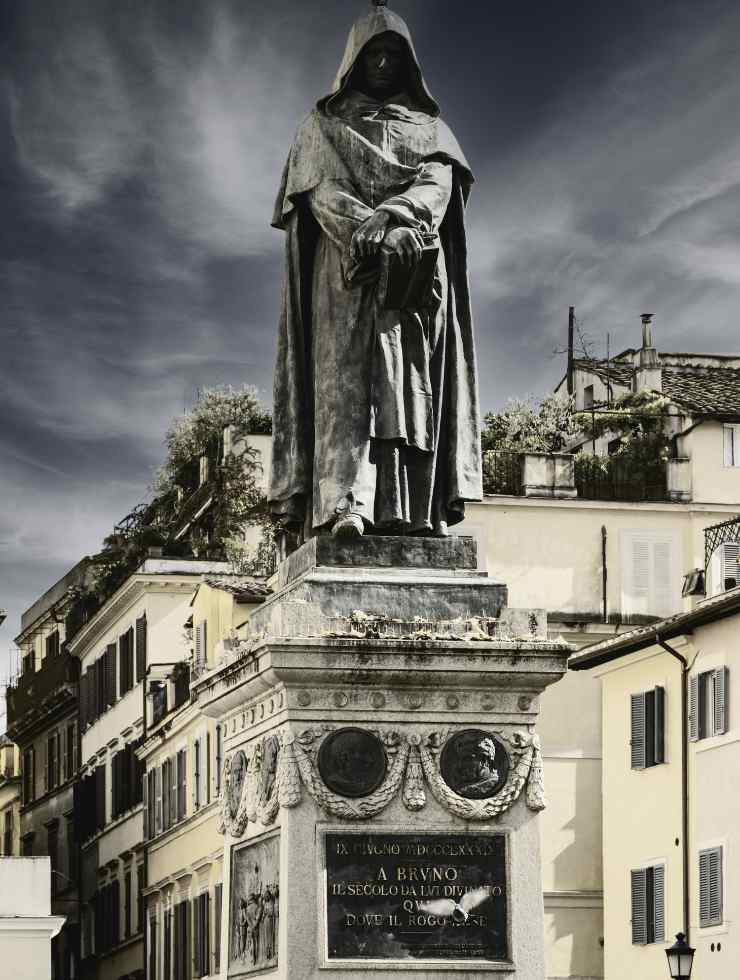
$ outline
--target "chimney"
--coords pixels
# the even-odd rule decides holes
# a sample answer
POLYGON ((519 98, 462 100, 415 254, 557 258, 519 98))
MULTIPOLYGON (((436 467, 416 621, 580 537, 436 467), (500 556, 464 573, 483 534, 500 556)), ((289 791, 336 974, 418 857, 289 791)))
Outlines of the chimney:
POLYGON ((652 328, 652 321, 654 314, 646 313, 641 315, 642 329, 642 346, 635 356, 635 372, 633 382, 633 391, 637 393, 643 391, 653 391, 662 392, 662 371, 657 350, 653 345, 652 328))

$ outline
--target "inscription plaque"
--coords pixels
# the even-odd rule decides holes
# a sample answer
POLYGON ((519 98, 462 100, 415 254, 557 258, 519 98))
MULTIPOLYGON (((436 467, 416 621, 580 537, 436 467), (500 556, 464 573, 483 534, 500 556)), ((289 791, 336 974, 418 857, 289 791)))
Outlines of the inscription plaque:
POLYGON ((329 833, 325 836, 327 960, 499 961, 508 959, 507 917, 506 838, 504 834, 380 834, 329 833))
POLYGON ((358 798, 372 794, 382 783, 386 775, 387 761, 385 751, 379 738, 370 732, 360 729, 347 727, 334 732, 327 736, 320 748, 318 762, 319 769, 322 779, 329 789, 338 794, 350 798, 358 798))

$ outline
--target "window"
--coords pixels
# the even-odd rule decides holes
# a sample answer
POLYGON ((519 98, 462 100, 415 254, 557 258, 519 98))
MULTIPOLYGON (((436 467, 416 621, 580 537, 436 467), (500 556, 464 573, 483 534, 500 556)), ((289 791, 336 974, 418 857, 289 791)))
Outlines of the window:
POLYGON ((58 630, 55 630, 45 638, 45 657, 53 657, 58 655, 60 651, 60 638, 58 630))
POLYGON ((164 912, 163 945, 163 974, 164 980, 172 980, 172 930, 173 910, 168 907, 164 912))
POLYGON ((142 932, 144 919, 143 912, 143 894, 142 894, 144 875, 144 868, 143 864, 137 864, 136 869, 136 932, 142 932))
POLYGON ((723 848, 721 846, 699 851, 699 902, 700 928, 722 924, 723 918, 723 871, 722 866, 723 848))
POLYGON ((54 820, 47 826, 47 852, 50 859, 51 873, 51 892, 52 896, 56 894, 59 889, 60 883, 59 874, 55 873, 59 871, 58 821, 54 820))
POLYGON ((24 751, 23 756, 23 801, 26 806, 35 799, 35 749, 32 747, 24 751))
POLYGON ((203 620, 194 627, 194 663, 197 673, 205 669, 207 656, 207 621, 203 620))
POLYGON ((171 796, 171 788, 173 779, 172 774, 172 761, 168 758, 162 765, 161 769, 162 773, 162 782, 164 789, 162 804, 162 830, 168 830, 171 824, 171 808, 170 804, 171 796))
POLYGON ((156 818, 156 777, 158 770, 150 770, 146 773, 144 791, 145 811, 145 836, 149 839, 153 837, 157 833, 156 818))
POLYGON ((676 534, 658 532, 623 530, 620 537, 620 546, 622 589, 622 612, 625 619, 635 621, 647 616, 665 617, 679 611, 681 599, 681 569, 683 565, 680 540, 676 534))
POLYGON ((638 945, 665 942, 665 931, 664 890, 665 870, 663 864, 631 871, 632 921, 632 943, 638 945))
POLYGON ((210 957, 209 944, 209 894, 205 892, 194 899, 192 905, 194 976, 197 978, 209 975, 209 961, 210 957))
POLYGON ((736 467, 740 466, 740 425, 734 424, 732 425, 724 425, 723 429, 724 437, 724 467, 736 467))
POLYGON ((23 835, 21 845, 21 850, 22 856, 33 856, 34 832, 30 832, 23 835))
POLYGON ((140 742, 135 742, 127 745, 112 757, 112 815, 114 819, 140 803, 142 799, 142 764, 136 756, 136 750, 140 742))
POLYGON ((4 814, 3 839, 3 856, 13 856, 13 815, 12 808, 8 808, 4 814))
POLYGON ((55 730, 47 739, 46 778, 46 788, 47 792, 56 787, 59 783, 59 734, 55 730))
POLYGON ((174 927, 174 980, 191 980, 190 967, 191 963, 190 942, 191 935, 190 918, 190 901, 184 900, 175 906, 174 927))
POLYGON ((177 820, 183 819, 186 815, 186 795, 187 751, 184 749, 178 752, 177 757, 177 820))
POLYGON ((66 742, 64 773, 64 779, 70 779, 75 774, 77 767, 77 726, 75 721, 67 725, 65 738, 66 742))
POLYGON ((204 750, 204 740, 202 737, 195 740, 193 744, 193 795, 194 809, 198 809, 205 804, 205 765, 207 753, 204 750))
POLYGON ((664 740, 665 694, 663 687, 658 686, 651 691, 631 695, 631 768, 640 770, 664 763, 664 740))
POLYGON ((584 410, 590 410, 594 404, 594 386, 593 384, 585 386, 583 390, 583 404, 584 410))
POLYGON ((139 681, 143 678, 146 672, 147 644, 147 625, 146 614, 137 619, 135 632, 136 640, 136 680, 139 681))
POLYGON ((149 953, 148 980, 156 980, 157 976, 157 956, 158 952, 157 935, 157 921, 155 916, 151 916, 149 920, 149 953))
POLYGON ((729 671, 725 666, 691 676, 689 682, 689 725, 690 741, 696 741, 728 732, 728 703, 729 671))
POLYGON ((119 684, 120 696, 122 697, 132 689, 134 685, 134 630, 131 628, 119 638, 119 684))
POLYGON ((219 723, 216 727, 216 736, 215 740, 216 744, 215 751, 216 756, 215 765, 216 795, 220 795, 221 789, 223 746, 223 734, 222 727, 219 723))
POLYGON ((719 545, 712 554, 709 564, 709 595, 718 595, 723 592, 736 587, 740 582, 740 542, 734 541, 728 541, 719 545))
POLYGON ((131 869, 126 871, 124 878, 124 938, 128 939, 131 935, 132 899, 132 880, 131 869))

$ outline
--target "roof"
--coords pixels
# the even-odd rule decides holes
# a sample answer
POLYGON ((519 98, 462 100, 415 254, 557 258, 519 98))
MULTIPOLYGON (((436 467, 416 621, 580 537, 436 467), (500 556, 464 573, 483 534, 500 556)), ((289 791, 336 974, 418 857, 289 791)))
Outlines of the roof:
POLYGON ((569 670, 584 670, 594 668, 667 640, 691 633, 696 628, 740 613, 740 586, 701 602, 693 609, 619 635, 584 648, 581 652, 569 660, 569 670))
POLYGON ((272 594, 272 589, 263 581, 250 576, 236 575, 225 575, 217 577, 207 577, 204 581, 209 587, 229 593, 234 596, 237 602, 248 603, 261 602, 272 594))
MULTIPOLYGON (((737 357, 714 355, 690 355, 661 353, 663 392, 671 401, 691 414, 723 418, 740 416, 740 368, 723 366, 723 362, 737 363, 737 357), (680 363, 683 358, 692 358, 692 363, 680 363), (703 365, 696 362, 703 359, 708 363, 703 365)), ((609 361, 596 359, 578 359, 574 361, 575 369, 595 374, 600 380, 631 389, 635 370, 630 350, 609 361)))

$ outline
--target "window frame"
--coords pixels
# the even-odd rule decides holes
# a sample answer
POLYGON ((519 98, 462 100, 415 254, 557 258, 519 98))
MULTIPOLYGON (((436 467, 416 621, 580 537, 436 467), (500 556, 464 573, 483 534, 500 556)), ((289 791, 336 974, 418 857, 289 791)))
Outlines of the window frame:
POLYGON ((723 467, 727 469, 732 469, 740 467, 740 424, 734 423, 723 423, 723 467))
POLYGON ((697 896, 699 916, 699 929, 709 928, 724 925, 725 860, 725 844, 716 844, 701 848, 698 852, 698 881, 697 896), (712 915, 713 900, 712 902, 711 859, 716 857, 716 890, 715 894, 718 910, 712 915), (707 887, 705 904, 702 881, 703 872, 702 867, 704 858, 707 862, 708 866, 706 873, 710 878, 707 887))
POLYGON ((725 664, 696 672, 689 677, 689 741, 696 742, 725 734, 729 731, 729 669, 725 664))
POLYGON ((645 946, 665 943, 665 882, 666 860, 656 860, 637 868, 630 869, 630 911, 631 939, 632 945, 645 946), (640 913, 640 900, 644 903, 644 923, 634 921, 640 913))
POLYGON ((661 685, 656 685, 653 689, 630 695, 630 768, 635 771, 642 771, 665 763, 665 688, 661 685))

